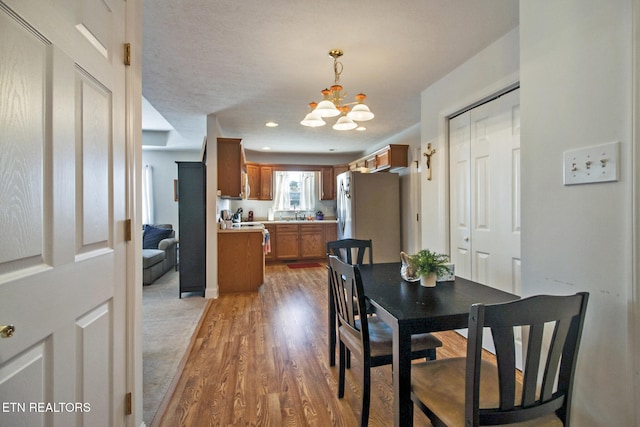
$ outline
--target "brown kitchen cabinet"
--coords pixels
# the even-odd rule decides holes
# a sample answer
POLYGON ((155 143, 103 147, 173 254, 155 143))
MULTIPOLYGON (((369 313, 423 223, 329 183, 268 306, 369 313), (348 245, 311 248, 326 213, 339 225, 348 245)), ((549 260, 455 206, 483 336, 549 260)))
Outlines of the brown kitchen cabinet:
POLYGON ((247 180, 249 188, 248 196, 247 199, 256 200, 260 200, 260 166, 255 163, 248 163, 247 161, 246 166, 247 180))
POLYGON ((375 171, 390 169, 388 168, 399 168, 408 166, 408 146, 404 145, 390 144, 387 148, 380 151, 375 154, 375 171))
POLYGON ((247 179, 249 187, 249 194, 247 199, 256 200, 272 200, 272 166, 264 166, 257 163, 247 162, 246 167, 247 179))
POLYGON ((322 224, 314 225, 300 225, 300 251, 299 258, 304 259, 311 259, 324 258, 326 255, 326 244, 324 228, 322 224))
POLYGON ((365 157, 350 163, 348 167, 352 170, 363 168, 368 168, 370 172, 376 172, 389 170, 392 171, 403 168, 408 166, 408 145, 395 144, 391 144, 365 157))
MULTIPOLYGON (((324 225, 325 229, 325 238, 326 242, 333 241, 337 240, 337 223, 328 223, 324 225)), ((326 250, 326 245, 325 247, 325 252, 326 250)))
POLYGON ((217 138, 217 154, 218 158, 217 162, 218 170, 218 189, 222 198, 231 198, 238 199, 243 197, 243 173, 245 166, 245 158, 241 139, 233 138, 217 138))
POLYGON ((309 223, 285 224, 271 224, 265 226, 271 231, 272 226, 276 233, 271 234, 271 244, 272 256, 265 259, 269 261, 307 259, 318 259, 326 257, 326 241, 336 240, 337 230, 337 226, 336 222, 324 223, 311 222, 309 223))
POLYGON ((275 249, 276 231, 276 226, 273 224, 265 224, 265 228, 269 233, 269 235, 271 250, 270 252, 265 254, 265 261, 275 261, 276 259, 275 249))
POLYGON ((218 289, 220 294, 239 292, 257 291, 259 286, 264 282, 264 270, 263 235, 261 231, 246 232, 242 231, 218 232, 218 289))
POLYGON ((296 224, 277 224, 276 226, 275 251, 277 260, 291 260, 298 259, 299 255, 299 226, 296 224))
POLYGON ((320 199, 323 200, 330 200, 334 199, 334 180, 333 167, 321 167, 320 199))
POLYGON ((273 171, 272 167, 268 166, 261 166, 259 171, 260 183, 260 191, 259 196, 260 200, 273 200, 273 190, 272 183, 273 171))

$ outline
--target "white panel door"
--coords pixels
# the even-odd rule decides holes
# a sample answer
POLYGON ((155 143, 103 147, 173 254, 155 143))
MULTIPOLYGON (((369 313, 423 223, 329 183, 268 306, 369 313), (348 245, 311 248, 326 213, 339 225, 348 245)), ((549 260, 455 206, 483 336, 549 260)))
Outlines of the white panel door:
POLYGON ((126 351, 125 266, 126 249, 123 228, 125 217, 125 70, 122 57, 126 2, 119 0, 0 0, 0 237, 0 325, 14 324, 15 332, 11 338, 0 338, 0 426, 119 426, 125 424, 126 351))
POLYGON ((520 294, 520 139, 519 90, 514 90, 492 101, 481 105, 450 120, 449 140, 450 158, 450 225, 451 257, 456 266, 457 275, 507 291, 520 294))
MULTIPOLYGON (((519 90, 515 90, 451 119, 449 127, 450 171, 450 225, 451 258, 456 267, 456 275, 519 295, 521 291, 520 268, 520 128, 519 90)), ((492 345, 486 340, 484 346, 493 352, 492 345)), ((517 360, 522 361, 519 353, 517 360)))
POLYGON ((455 275, 471 280, 472 276, 471 267, 471 247, 470 243, 471 231, 471 212, 470 208, 471 200, 470 187, 471 183, 470 176, 470 113, 466 112, 450 120, 449 147, 450 153, 449 157, 450 161, 450 234, 451 262, 455 264, 455 275))
POLYGON ((519 294, 520 274, 520 183, 519 90, 515 90, 470 111, 470 163, 471 189, 470 193, 471 213, 471 250, 472 280, 510 292, 519 294))

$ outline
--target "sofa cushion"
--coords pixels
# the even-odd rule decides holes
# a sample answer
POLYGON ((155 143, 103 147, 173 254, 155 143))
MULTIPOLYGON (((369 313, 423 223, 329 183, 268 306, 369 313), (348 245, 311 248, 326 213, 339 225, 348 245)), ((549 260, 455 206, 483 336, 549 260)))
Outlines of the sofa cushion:
POLYGON ((174 232, 172 229, 160 228, 155 227, 147 225, 145 228, 143 236, 143 249, 157 249, 160 241, 164 239, 172 236, 174 232))
POLYGON ((143 269, 146 269, 164 260, 166 256, 166 252, 162 250, 154 249, 143 249, 142 253, 143 257, 143 269))

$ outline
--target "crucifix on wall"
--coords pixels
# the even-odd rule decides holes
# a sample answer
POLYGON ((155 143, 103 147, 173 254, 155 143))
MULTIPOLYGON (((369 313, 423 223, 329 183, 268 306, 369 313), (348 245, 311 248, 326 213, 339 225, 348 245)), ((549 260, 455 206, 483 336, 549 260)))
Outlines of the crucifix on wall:
POLYGON ((427 174, 427 179, 429 180, 433 179, 432 178, 431 157, 436 153, 436 150, 432 148, 432 144, 428 143, 426 151, 422 154, 427 158, 426 162, 427 174))

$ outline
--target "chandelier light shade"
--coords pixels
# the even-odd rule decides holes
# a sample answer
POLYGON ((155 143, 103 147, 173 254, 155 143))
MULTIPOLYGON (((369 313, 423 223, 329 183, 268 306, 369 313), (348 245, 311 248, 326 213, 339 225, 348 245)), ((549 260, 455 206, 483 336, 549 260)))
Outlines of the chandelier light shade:
POLYGON ((321 91, 324 99, 319 103, 312 102, 308 105, 313 109, 300 123, 305 126, 314 127, 321 126, 327 123, 322 118, 341 116, 333 126, 334 130, 349 130, 358 128, 364 129, 355 122, 365 121, 373 119, 374 115, 369 108, 364 102, 366 95, 361 93, 355 96, 356 102, 342 103, 347 94, 343 92, 343 88, 339 83, 341 73, 343 69, 343 64, 337 60, 345 53, 339 49, 329 51, 329 55, 334 58, 334 85, 321 91))
POLYGON ((325 125, 326 123, 319 114, 313 111, 317 107, 317 103, 311 102, 309 105, 312 111, 306 115, 304 119, 300 123, 305 126, 312 127, 317 127, 325 125))
POLYGON ((358 94, 356 97, 357 102, 346 115, 353 120, 358 121, 366 121, 370 120, 374 118, 374 114, 370 110, 368 106, 363 103, 364 99, 366 99, 366 95, 362 94, 358 94))
POLYGON ((351 118, 346 115, 342 115, 338 120, 333 126, 334 131, 335 130, 351 130, 357 128, 358 126, 351 118))

